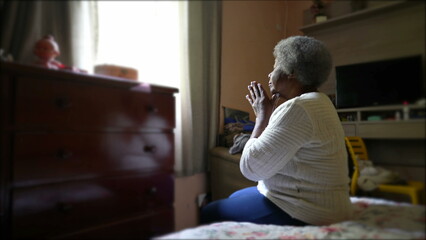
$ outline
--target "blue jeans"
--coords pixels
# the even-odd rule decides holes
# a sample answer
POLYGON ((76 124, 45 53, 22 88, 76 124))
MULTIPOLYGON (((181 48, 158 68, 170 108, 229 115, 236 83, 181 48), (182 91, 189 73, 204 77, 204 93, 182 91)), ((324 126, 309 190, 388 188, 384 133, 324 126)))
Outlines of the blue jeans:
POLYGON ((295 219, 278 207, 258 191, 256 187, 250 187, 235 192, 228 198, 215 201, 210 203, 203 208, 202 207, 200 220, 201 224, 205 224, 215 222, 226 221, 249 222, 261 224, 289 225, 296 226, 303 226, 308 224, 305 222, 295 219))

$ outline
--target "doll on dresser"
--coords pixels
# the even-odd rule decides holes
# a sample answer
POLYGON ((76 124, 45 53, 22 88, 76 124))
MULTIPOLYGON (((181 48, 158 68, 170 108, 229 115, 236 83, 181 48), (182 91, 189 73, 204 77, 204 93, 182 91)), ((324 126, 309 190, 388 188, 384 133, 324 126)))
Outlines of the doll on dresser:
POLYGON ((61 69, 66 67, 60 62, 54 59, 61 54, 58 45, 54 39, 54 37, 50 35, 46 35, 46 36, 39 40, 35 43, 33 51, 34 53, 38 58, 36 62, 36 64, 44 66, 51 69, 61 69))
POLYGON ((60 55, 59 46, 52 35, 46 35, 41 39, 36 42, 33 49, 33 53, 37 56, 38 60, 34 63, 46 67, 50 69, 61 69, 70 70, 76 72, 86 72, 86 71, 78 69, 79 68, 67 66, 54 59, 60 55))

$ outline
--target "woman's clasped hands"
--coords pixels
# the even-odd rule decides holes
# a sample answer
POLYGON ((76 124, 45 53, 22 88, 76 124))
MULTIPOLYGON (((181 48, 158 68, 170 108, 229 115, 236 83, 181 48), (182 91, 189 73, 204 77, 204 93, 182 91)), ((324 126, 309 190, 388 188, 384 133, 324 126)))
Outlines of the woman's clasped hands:
POLYGON ((268 120, 275 108, 277 107, 278 101, 280 97, 278 93, 274 94, 273 94, 272 98, 269 98, 262 85, 256 81, 252 81, 248 87, 249 93, 246 97, 252 107, 254 112, 256 116, 259 120, 268 120))

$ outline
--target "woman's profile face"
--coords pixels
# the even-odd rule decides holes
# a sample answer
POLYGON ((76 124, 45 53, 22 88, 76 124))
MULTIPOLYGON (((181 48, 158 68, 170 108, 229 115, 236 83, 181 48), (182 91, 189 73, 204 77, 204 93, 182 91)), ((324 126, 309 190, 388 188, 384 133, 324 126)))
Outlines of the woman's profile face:
POLYGON ((283 84, 284 85, 283 80, 285 79, 286 75, 281 72, 276 66, 273 71, 268 75, 269 79, 269 85, 270 91, 272 95, 276 93, 282 93, 282 91, 284 88, 283 84))

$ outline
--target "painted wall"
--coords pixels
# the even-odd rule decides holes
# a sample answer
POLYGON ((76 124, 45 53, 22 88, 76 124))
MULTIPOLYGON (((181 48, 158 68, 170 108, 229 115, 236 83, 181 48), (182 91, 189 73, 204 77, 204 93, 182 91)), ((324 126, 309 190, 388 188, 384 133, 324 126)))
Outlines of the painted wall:
POLYGON ((174 204, 175 210, 175 229, 176 231, 187 228, 197 226, 198 224, 199 210, 197 201, 197 197, 202 193, 206 193, 206 173, 201 173, 192 176, 186 177, 180 177, 175 179, 175 200, 174 204))
MULTIPOLYGON (((287 36, 294 35, 303 35, 298 29, 303 25, 303 11, 307 9, 311 6, 312 2, 308 1, 223 1, 223 8, 221 74, 221 98, 220 103, 222 107, 228 107, 245 111, 250 113, 251 120, 255 120, 251 107, 245 98, 248 92, 247 87, 251 81, 258 81, 268 90, 268 79, 267 75, 273 70, 274 58, 272 53, 275 45, 279 41, 287 36)), ((221 122, 220 129, 223 129, 223 111, 221 111, 221 122)))

